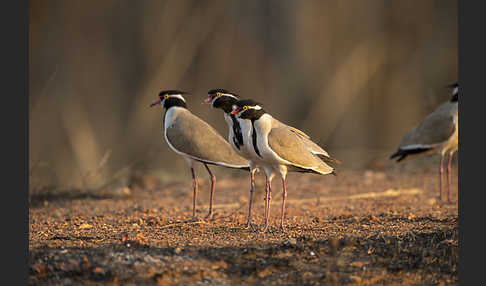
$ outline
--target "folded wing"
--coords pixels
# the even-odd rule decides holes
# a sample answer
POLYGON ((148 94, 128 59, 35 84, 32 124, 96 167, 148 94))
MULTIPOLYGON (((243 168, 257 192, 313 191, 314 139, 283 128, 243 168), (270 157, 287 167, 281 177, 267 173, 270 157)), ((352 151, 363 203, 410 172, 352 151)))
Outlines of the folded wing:
POLYGON ((223 137, 211 126, 196 116, 189 112, 187 112, 176 117, 171 125, 167 127, 166 133, 168 141, 174 148, 196 160, 211 164, 234 168, 248 168, 248 161, 237 154, 223 137))
POLYGON ((268 143, 270 148, 279 156, 283 159, 289 162, 291 166, 301 169, 322 174, 328 174, 333 172, 334 168, 329 165, 310 150, 310 146, 313 146, 309 142, 310 140, 303 138, 292 130, 285 127, 279 127, 277 128, 273 128, 268 135, 268 143))

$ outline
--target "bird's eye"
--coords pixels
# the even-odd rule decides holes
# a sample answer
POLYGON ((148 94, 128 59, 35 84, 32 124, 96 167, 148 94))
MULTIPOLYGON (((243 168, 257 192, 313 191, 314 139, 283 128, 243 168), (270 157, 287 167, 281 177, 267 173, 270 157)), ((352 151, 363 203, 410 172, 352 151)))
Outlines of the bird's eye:
POLYGON ((169 95, 168 94, 164 94, 164 99, 168 99, 169 97, 169 95))
POLYGON ((243 110, 246 110, 244 111, 248 110, 248 106, 243 106, 243 110))
POLYGON ((217 92, 216 95, 216 97, 220 97, 222 95, 221 92, 217 92))

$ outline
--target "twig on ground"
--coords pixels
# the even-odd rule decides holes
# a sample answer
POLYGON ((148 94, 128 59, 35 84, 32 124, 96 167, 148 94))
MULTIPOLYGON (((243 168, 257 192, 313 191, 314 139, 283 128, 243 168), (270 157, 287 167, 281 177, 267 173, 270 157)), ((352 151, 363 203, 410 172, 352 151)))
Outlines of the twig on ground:
POLYGON ((199 221, 188 221, 173 223, 163 226, 162 226, 158 229, 162 229, 171 227, 181 225, 182 227, 182 225, 199 224, 209 224, 208 222, 201 220, 197 220, 199 221))

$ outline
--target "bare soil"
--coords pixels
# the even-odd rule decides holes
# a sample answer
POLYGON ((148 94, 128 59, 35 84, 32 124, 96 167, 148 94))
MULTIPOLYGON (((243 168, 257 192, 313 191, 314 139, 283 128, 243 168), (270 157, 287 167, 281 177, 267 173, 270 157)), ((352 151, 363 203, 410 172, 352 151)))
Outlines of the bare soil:
POLYGON ((245 229, 248 201, 248 180, 246 175, 218 179, 215 198, 215 217, 210 221, 201 220, 207 213, 209 191, 209 180, 201 176, 197 220, 191 220, 192 202, 191 182, 188 175, 187 181, 165 185, 151 176, 139 176, 126 188, 93 192, 71 191, 31 195, 29 226, 29 285, 342 285, 458 285, 458 238, 457 171, 453 174, 452 203, 441 202, 438 197, 437 173, 433 170, 407 171, 347 171, 340 172, 337 177, 294 174, 288 176, 288 201, 286 211, 286 231, 279 230, 281 183, 274 179, 271 219, 272 225, 267 233, 260 233, 263 222, 263 175, 257 175, 257 191, 255 195, 254 219, 255 229, 245 229))

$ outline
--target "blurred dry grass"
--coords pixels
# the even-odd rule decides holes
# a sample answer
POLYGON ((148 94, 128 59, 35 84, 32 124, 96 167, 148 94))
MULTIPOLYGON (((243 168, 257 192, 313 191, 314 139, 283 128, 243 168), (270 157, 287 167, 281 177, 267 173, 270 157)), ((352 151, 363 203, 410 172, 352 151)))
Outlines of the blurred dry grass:
MULTIPOLYGON (((160 89, 178 88, 194 93, 188 99, 190 109, 215 127, 225 136, 227 132, 221 112, 212 110, 201 103, 208 89, 220 87, 235 91, 243 97, 256 99, 267 106, 267 110, 281 120, 304 130, 336 157, 344 162, 343 167, 362 168, 376 161, 386 161, 403 134, 450 94, 443 86, 457 80, 457 1, 390 1, 384 0, 354 1, 87 1, 30 1, 30 141, 31 185, 51 185, 82 188, 98 188, 113 180, 124 185, 134 171, 150 172, 165 180, 187 177, 186 163, 168 148, 161 134, 162 111, 148 108, 160 89)), ((216 175, 240 173, 219 168, 216 175)))

